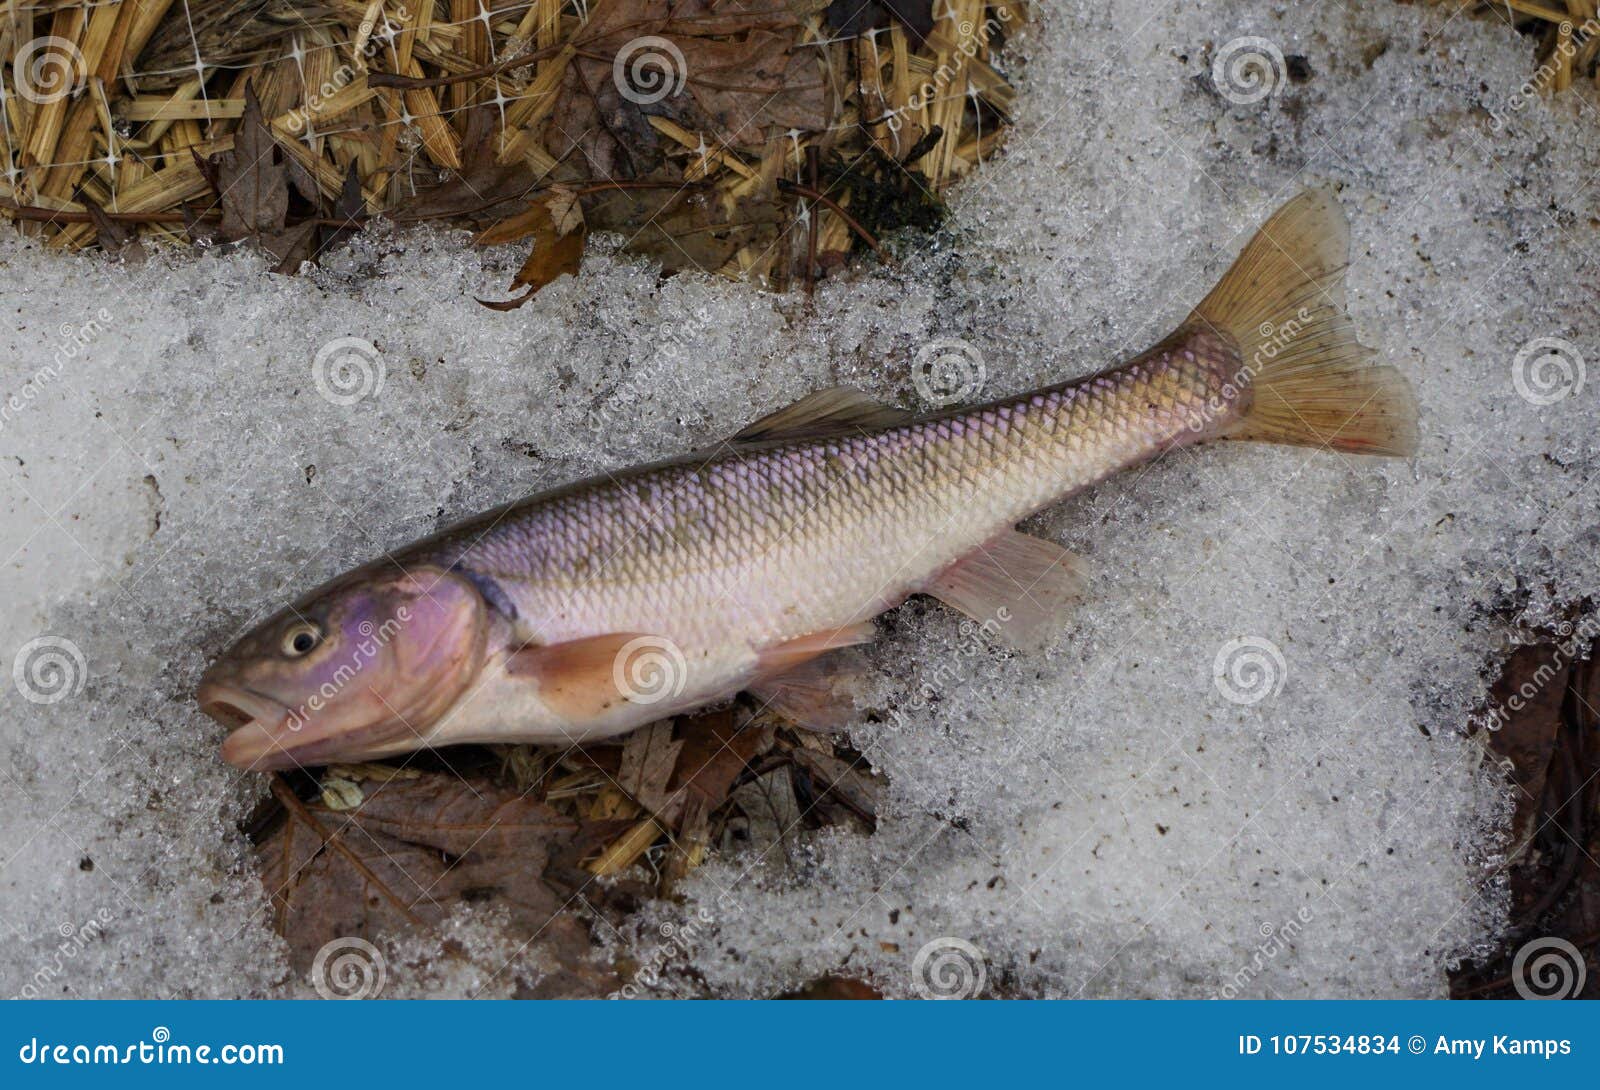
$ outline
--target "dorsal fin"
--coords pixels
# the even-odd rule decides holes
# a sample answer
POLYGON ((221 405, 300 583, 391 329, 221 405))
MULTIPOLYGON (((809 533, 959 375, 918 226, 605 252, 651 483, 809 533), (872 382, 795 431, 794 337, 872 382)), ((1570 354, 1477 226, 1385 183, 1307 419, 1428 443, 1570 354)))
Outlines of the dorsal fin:
POLYGON ((852 387, 838 386, 815 392, 752 423, 732 437, 732 442, 751 443, 782 439, 811 438, 884 427, 912 420, 912 414, 896 407, 883 404, 852 387))

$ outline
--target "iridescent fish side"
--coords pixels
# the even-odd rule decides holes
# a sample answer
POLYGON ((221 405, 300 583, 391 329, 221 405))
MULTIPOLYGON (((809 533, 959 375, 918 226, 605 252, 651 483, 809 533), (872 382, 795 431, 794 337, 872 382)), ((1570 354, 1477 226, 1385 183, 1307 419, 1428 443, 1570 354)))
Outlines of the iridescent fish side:
POLYGON ((872 618, 919 592, 939 598, 1014 646, 1033 646, 1055 635, 1081 585, 1076 561, 1060 545, 1016 532, 1017 521, 1110 475, 1176 447, 1214 439, 1244 439, 1404 456, 1416 447, 1416 411, 1406 382, 1392 368, 1372 366, 1343 311, 1345 220, 1330 195, 1306 192, 1269 219, 1215 289, 1171 336, 1131 361, 1089 377, 983 405, 916 417, 844 388, 822 391, 757 422, 713 450, 586 481, 490 511, 315 590, 246 636, 205 673, 198 695, 203 709, 234 729, 223 746, 230 763, 260 769, 386 756, 423 747, 475 741, 581 742, 603 738, 749 690, 801 724, 824 729, 846 725, 854 709, 834 676, 830 653, 872 639, 872 618))

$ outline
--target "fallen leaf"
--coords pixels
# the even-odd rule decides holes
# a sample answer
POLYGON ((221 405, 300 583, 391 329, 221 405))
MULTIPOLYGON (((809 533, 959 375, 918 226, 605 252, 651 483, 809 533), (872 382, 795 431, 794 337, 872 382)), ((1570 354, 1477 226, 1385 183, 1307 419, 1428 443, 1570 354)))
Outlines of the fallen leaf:
POLYGON ((288 208, 288 185, 282 154, 270 129, 264 120, 253 88, 247 83, 245 90, 245 107, 234 137, 234 148, 216 157, 216 184, 222 209, 220 236, 227 242, 283 232, 288 208))
POLYGON ((557 233, 564 236, 582 228, 584 224, 583 214, 575 192, 564 186, 558 185, 552 187, 545 201, 553 224, 557 233))
POLYGON ((629 734, 623 747, 620 769, 617 779, 618 786, 642 806, 661 820, 671 822, 681 810, 684 796, 669 794, 669 784, 685 742, 673 739, 673 724, 671 720, 664 720, 629 734))
POLYGON ((588 928, 566 911, 580 859, 616 830, 586 827, 510 790, 481 779, 470 783, 454 775, 428 774, 415 779, 363 780, 353 785, 365 796, 356 809, 341 813, 314 802, 303 808, 321 827, 321 835, 293 816, 257 847, 263 883, 274 908, 275 927, 288 943, 292 965, 303 974, 326 942, 352 936, 375 942, 382 934, 413 926, 438 927, 457 906, 467 903, 501 909, 508 929, 538 947, 538 956, 592 976, 588 928), (336 846, 325 844, 322 837, 336 832, 336 846))
POLYGON ((113 220, 99 205, 80 193, 78 200, 87 210, 96 229, 97 241, 104 251, 113 258, 122 260, 129 268, 143 265, 147 255, 139 239, 136 228, 113 220))

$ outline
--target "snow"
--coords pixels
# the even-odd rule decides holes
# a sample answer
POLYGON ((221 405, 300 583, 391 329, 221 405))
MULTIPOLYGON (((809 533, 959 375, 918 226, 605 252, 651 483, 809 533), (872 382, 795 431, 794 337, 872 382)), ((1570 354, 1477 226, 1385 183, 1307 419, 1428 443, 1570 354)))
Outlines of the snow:
MULTIPOLYGON (((220 732, 189 699, 205 657, 287 595, 449 519, 582 473, 690 449, 814 388, 844 381, 905 404, 924 403, 912 366, 926 345, 959 340, 981 358, 985 397, 1082 374, 1146 346, 1182 318, 1261 219, 1300 185, 1333 183, 1354 224, 1351 309, 1367 343, 1413 378, 1424 413, 1422 452, 1406 463, 1236 445, 1183 452, 1075 498, 1030 525, 1086 558, 1092 591, 1056 646, 1040 656, 998 651, 937 605, 914 603, 883 621, 873 722, 852 733, 890 782, 877 833, 803 836, 768 854, 718 858, 616 940, 659 971, 645 994, 769 995, 829 972, 866 976, 896 996, 983 977, 991 994, 1054 996, 1441 996, 1448 962, 1490 942, 1505 922, 1506 894, 1493 875, 1508 804, 1503 779, 1463 727, 1485 700, 1485 675, 1526 630, 1600 588, 1590 488, 1598 468, 1591 389, 1559 381, 1600 354, 1592 279, 1593 172, 1600 136, 1593 89, 1526 97, 1534 47, 1500 23, 1407 5, 1146 4, 1053 2, 1020 38, 1018 127, 1007 153, 959 189, 952 232, 897 270, 823 284, 813 304, 695 275, 669 280, 603 246, 519 312, 491 315, 473 297, 498 296, 520 254, 472 251, 461 234, 370 232, 318 273, 283 279, 246 256, 161 256, 134 271, 1 238, 5 415, 0 415, 0 663, 45 652, 0 706, 0 994, 211 997, 315 994, 290 974, 237 824, 264 789, 216 759, 220 732), (1237 38, 1263 38, 1286 58, 1271 93, 1213 82, 1215 61, 1237 38)), ((421 947, 394 953, 385 994, 498 994, 510 984, 431 969, 421 947)), ((501 950, 487 921, 461 923, 473 950, 501 950)))

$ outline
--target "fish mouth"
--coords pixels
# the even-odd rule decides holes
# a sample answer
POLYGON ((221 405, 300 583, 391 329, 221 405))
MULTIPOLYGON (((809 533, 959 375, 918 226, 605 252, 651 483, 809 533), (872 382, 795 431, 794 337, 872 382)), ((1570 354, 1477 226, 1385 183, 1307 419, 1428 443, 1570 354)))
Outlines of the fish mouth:
POLYGON ((271 698, 242 687, 214 681, 204 681, 198 689, 196 698, 202 712, 231 730, 221 746, 221 755, 226 762, 244 770, 270 770, 293 767, 299 763, 293 752, 298 746, 284 744, 282 737, 285 725, 290 716, 288 708, 271 698))
POLYGON ((206 680, 196 692, 201 711, 231 730, 220 746, 223 761, 244 771, 266 772, 313 766, 377 755, 381 746, 410 731, 402 716, 388 716, 369 723, 340 722, 326 709, 309 722, 278 701, 244 687, 206 680))

